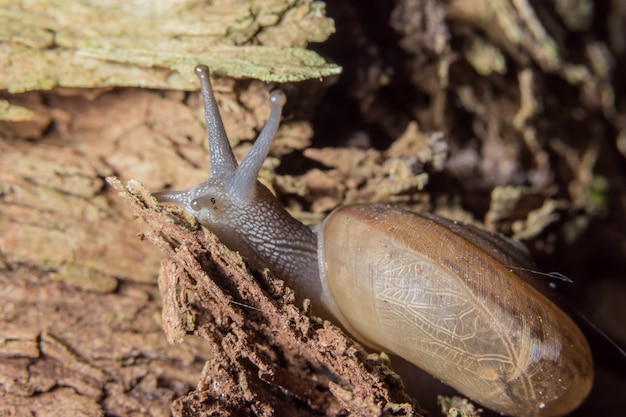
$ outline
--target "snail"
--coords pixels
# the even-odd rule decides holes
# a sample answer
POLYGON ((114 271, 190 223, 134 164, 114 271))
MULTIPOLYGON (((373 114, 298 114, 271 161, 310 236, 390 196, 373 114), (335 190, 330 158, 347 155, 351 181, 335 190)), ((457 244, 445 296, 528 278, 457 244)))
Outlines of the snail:
POLYGON ((508 240, 473 227, 428 214, 420 214, 382 205, 366 204, 342 206, 330 213, 320 225, 309 227, 290 216, 269 190, 257 181, 257 176, 278 128, 286 96, 280 91, 271 92, 271 115, 250 151, 238 166, 229 144, 210 82, 209 68, 200 64, 195 70, 201 82, 210 152, 210 175, 207 181, 185 191, 165 191, 154 194, 159 201, 179 204, 232 250, 238 251, 256 268, 267 267, 294 290, 299 300, 308 298, 321 317, 333 320, 364 345, 401 356, 485 407, 513 416, 561 416, 577 408, 589 393, 593 380, 592 356, 587 341, 572 319, 524 278, 529 264, 527 253, 508 240))

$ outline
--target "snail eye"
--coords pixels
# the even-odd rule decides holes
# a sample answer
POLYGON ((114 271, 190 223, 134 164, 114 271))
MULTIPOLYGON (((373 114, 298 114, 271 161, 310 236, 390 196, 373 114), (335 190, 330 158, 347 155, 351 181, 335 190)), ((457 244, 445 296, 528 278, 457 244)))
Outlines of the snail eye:
POLYGON ((193 210, 198 211, 202 210, 203 208, 207 208, 211 206, 215 206, 216 202, 216 198, 209 196, 203 196, 193 200, 190 202, 190 206, 193 210))

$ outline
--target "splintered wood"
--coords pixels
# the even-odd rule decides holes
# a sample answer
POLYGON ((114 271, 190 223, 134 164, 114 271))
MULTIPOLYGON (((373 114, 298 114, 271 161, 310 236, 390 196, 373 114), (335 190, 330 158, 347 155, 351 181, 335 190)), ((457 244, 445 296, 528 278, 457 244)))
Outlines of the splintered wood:
POLYGON ((351 414, 365 416, 391 415, 418 416, 419 407, 405 392, 400 380, 382 361, 379 355, 367 353, 330 322, 314 318, 307 303, 302 311, 295 305, 293 292, 268 273, 252 275, 239 255, 228 250, 208 231, 199 230, 184 218, 156 204, 156 200, 138 182, 130 181, 125 188, 116 178, 107 178, 109 182, 148 226, 142 237, 155 245, 164 253, 159 284, 163 300, 163 323, 169 342, 182 342, 185 333, 192 333, 204 339, 210 346, 214 355, 207 363, 196 390, 174 402, 174 415, 204 415, 227 416, 237 415, 288 416, 324 415, 333 416, 351 414))

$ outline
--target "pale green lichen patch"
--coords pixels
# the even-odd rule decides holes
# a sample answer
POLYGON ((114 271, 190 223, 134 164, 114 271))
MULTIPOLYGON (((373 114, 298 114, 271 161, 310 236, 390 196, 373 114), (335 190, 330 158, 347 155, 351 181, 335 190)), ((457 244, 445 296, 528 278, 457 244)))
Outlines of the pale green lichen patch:
MULTIPOLYGON (((204 47, 201 53, 192 55, 176 52, 171 52, 156 54, 149 50, 128 50, 120 52, 103 49, 87 49, 80 51, 80 55, 89 58, 95 58, 103 60, 116 60, 117 62, 143 66, 166 68, 168 73, 167 78, 182 89, 196 89, 197 80, 193 74, 194 67, 199 63, 208 65, 216 76, 227 76, 237 78, 253 78, 268 82, 290 82, 339 74, 341 69, 339 66, 327 64, 325 60, 312 51, 300 48, 289 48, 266 46, 238 46, 216 45, 204 47), (177 72, 171 75, 171 70, 177 72)), ((144 87, 154 87, 150 81, 139 78, 129 85, 138 85, 144 87)))
POLYGON ((468 399, 456 396, 450 397, 439 395, 437 401, 441 408, 442 413, 449 417, 475 417, 480 415, 483 410, 474 406, 468 399))
POLYGON ((465 56, 468 61, 480 75, 486 76, 494 72, 500 74, 506 73, 506 61, 504 56, 500 50, 488 42, 483 39, 476 37, 470 42, 468 47, 464 51, 465 56))
POLYGON ((0 120, 18 122, 30 120, 33 118, 33 112, 25 107, 20 106, 11 104, 10 102, 6 100, 0 99, 0 120))

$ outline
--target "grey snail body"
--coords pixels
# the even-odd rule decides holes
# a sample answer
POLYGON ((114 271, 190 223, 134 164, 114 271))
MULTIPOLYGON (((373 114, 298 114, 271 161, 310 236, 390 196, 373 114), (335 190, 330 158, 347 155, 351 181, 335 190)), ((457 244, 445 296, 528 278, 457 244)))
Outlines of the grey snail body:
POLYGON ((522 250, 508 241, 480 230, 432 215, 420 214, 381 205, 352 205, 337 208, 319 225, 311 229, 290 216, 271 193, 256 179, 278 127, 285 96, 278 90, 271 94, 271 115, 253 147, 239 166, 235 160, 224 129, 210 83, 209 68, 199 65, 195 70, 201 81, 212 166, 208 180, 186 191, 166 191, 155 194, 158 200, 180 204, 232 250, 238 250, 254 267, 267 267, 294 289, 299 299, 310 298, 315 311, 325 318, 336 320, 356 339, 370 347, 399 355, 486 407, 512 416, 561 416, 578 407, 590 391, 593 380, 592 358, 586 339, 573 321, 552 302, 519 275, 529 264, 522 250))

